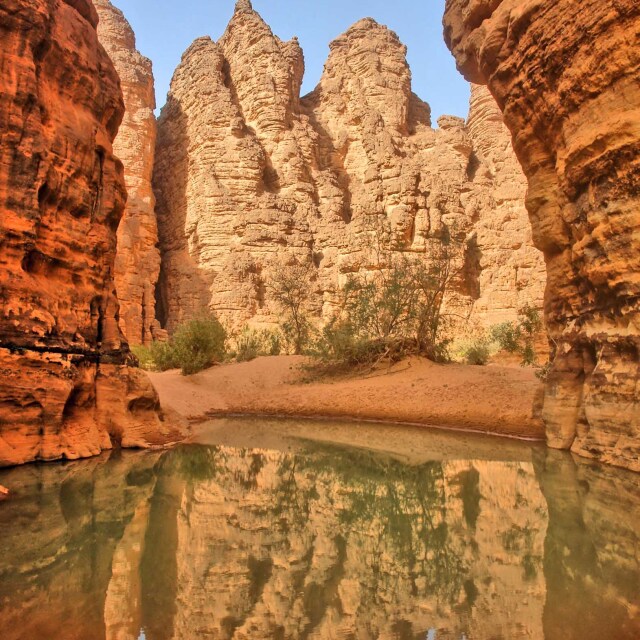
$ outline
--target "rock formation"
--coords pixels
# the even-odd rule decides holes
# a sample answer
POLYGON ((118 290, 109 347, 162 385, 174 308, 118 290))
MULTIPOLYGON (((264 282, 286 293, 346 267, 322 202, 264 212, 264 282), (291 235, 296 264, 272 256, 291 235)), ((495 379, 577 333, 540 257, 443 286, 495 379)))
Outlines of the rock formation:
POLYGON ((158 334, 159 325, 155 318, 155 290, 160 268, 155 202, 151 183, 156 143, 155 94, 151 62, 136 50, 135 35, 121 11, 112 5, 109 0, 93 0, 99 16, 98 37, 111 59, 120 78, 125 106, 125 114, 113 147, 114 154, 124 164, 126 189, 128 194, 127 202, 118 230, 114 277, 120 308, 120 326, 130 344, 149 344, 158 334))
POLYGON ((0 293, 0 465, 94 455, 118 442, 127 447, 166 442, 170 435, 159 414, 157 395, 145 375, 127 366, 129 350, 118 328, 118 308, 113 281, 117 227, 124 207, 125 193, 121 165, 112 154, 112 144, 124 111, 116 72, 96 37, 97 13, 89 0, 9 0, 0 6, 0 65, 4 71, 0 83, 0 199, 1 214, 0 293))
POLYGON ((313 311, 326 318, 335 310, 339 290, 350 274, 374 268, 363 251, 372 228, 383 227, 394 249, 420 260, 452 230, 466 249, 458 264, 459 278, 450 304, 484 324, 515 317, 522 302, 538 303, 545 278, 537 252, 530 247, 522 198, 524 185, 496 108, 490 109, 487 96, 474 100, 469 128, 461 118, 442 117, 437 130, 431 127, 430 107, 411 92, 411 78, 404 47, 394 33, 369 18, 359 21, 333 43, 320 85, 310 95, 299 98, 305 61, 297 40, 281 42, 247 1, 240 2, 224 35, 217 43, 208 38, 197 39, 184 55, 173 78, 167 104, 160 117, 154 178, 162 259, 159 306, 161 322, 170 330, 208 306, 231 325, 272 322, 278 318, 267 287, 274 265, 294 261, 310 264, 314 274, 313 311), (508 253, 509 264, 497 266, 508 253), (492 232, 504 234, 497 243, 492 232))
POLYGON ((528 304, 542 310, 546 275, 546 270, 542 254, 533 245, 531 229, 525 205, 527 182, 513 150, 510 134, 504 123, 498 106, 486 87, 472 84, 470 107, 467 129, 473 145, 476 161, 471 167, 473 187, 471 200, 474 209, 471 245, 477 252, 477 298, 474 303, 473 316, 482 319, 486 325, 512 320, 514 313, 528 304))
POLYGON ((544 413, 549 445, 640 471, 640 393, 637 382, 640 371, 640 217, 640 107, 640 4, 635 0, 573 2, 568 0, 447 0, 444 34, 463 74, 471 81, 487 85, 503 111, 505 122, 513 135, 514 147, 529 182, 527 201, 535 243, 544 252, 549 277, 545 305, 546 322, 557 355, 547 385, 544 413))

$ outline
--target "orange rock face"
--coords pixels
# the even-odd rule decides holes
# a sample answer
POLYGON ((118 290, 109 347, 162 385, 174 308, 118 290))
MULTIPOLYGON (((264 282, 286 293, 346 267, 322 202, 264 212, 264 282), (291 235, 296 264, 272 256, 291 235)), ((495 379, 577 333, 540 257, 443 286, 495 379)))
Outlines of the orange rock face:
POLYGON ((124 164, 126 185, 128 197, 124 213, 118 229, 116 262, 114 275, 120 310, 120 326, 130 344, 149 344, 158 334, 159 324, 155 319, 155 288, 160 269, 160 259, 154 197, 151 182, 156 142, 155 95, 151 61, 141 55, 136 49, 135 36, 124 15, 107 0, 93 0, 99 16, 98 37, 113 62, 121 82, 125 106, 125 114, 113 147, 114 153, 124 164))
POLYGON ((544 275, 541 258, 522 229, 528 228, 523 201, 524 181, 495 105, 487 123, 484 110, 472 103, 473 127, 460 118, 443 117, 433 129, 429 106, 412 93, 406 49, 394 32, 370 19, 360 20, 330 45, 331 51, 320 84, 310 95, 299 97, 305 61, 297 40, 282 42, 247 1, 237 3, 235 14, 219 42, 200 37, 185 53, 173 77, 168 100, 160 118, 154 176, 162 262, 160 310, 162 323, 170 330, 204 308, 212 308, 228 325, 277 322, 278 310, 270 299, 269 282, 273 266, 293 259, 311 264, 314 272, 313 310, 319 318, 329 318, 340 301, 340 291, 350 274, 374 268, 362 250, 370 226, 383 226, 393 248, 419 260, 453 228, 466 249, 451 306, 484 324, 513 319, 523 303, 541 304, 544 275), (484 249, 494 241, 494 229, 516 230, 516 236, 503 240, 497 254, 479 258, 478 243, 484 249), (508 254, 508 267, 497 267, 502 255, 508 254))
POLYGON ((139 446, 168 440, 170 431, 162 424, 155 390, 139 371, 127 367, 128 347, 118 328, 118 306, 113 283, 116 231, 126 201, 121 165, 112 154, 112 142, 122 118, 123 106, 116 73, 96 36, 97 15, 89 0, 9 0, 0 6, 0 138, 0 245, 0 466, 32 461, 93 455, 117 443, 139 446))
POLYGON ((640 393, 638 389, 640 334, 640 189, 640 4, 635 0, 575 2, 571 0, 447 0, 445 37, 467 79, 487 85, 502 109, 506 124, 512 132, 515 150, 529 180, 527 203, 536 244, 545 254, 549 279, 546 297, 546 321, 557 356, 547 387, 545 410, 549 445, 640 471, 640 393))

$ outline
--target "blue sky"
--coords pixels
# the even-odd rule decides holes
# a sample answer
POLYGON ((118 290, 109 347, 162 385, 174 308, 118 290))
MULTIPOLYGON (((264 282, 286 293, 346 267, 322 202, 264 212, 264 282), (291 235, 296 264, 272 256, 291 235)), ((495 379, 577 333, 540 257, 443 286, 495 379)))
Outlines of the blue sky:
MULTIPOLYGON (((467 117, 469 90, 467 84, 456 70, 454 62, 443 41, 441 23, 445 0, 323 0, 319 2, 307 2, 303 0, 253 0, 253 5, 280 38, 285 40, 297 34, 305 54, 306 69, 303 93, 312 90, 319 80, 329 51, 327 44, 362 17, 371 17, 393 29, 408 48, 408 58, 412 71, 414 92, 431 105, 435 121, 442 113, 467 117)), ((208 35, 217 40, 223 32, 233 13, 236 0, 112 0, 125 14, 136 32, 138 49, 153 61, 158 105, 164 105, 172 74, 182 54, 196 37, 208 35)))

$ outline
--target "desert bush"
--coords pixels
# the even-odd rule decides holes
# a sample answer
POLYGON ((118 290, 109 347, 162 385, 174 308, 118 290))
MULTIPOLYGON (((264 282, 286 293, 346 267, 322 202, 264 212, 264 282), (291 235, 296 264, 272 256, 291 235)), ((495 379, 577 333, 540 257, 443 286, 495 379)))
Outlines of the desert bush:
POLYGON ((170 349, 177 365, 181 368, 183 375, 191 375, 223 361, 226 353, 226 331, 214 315, 206 315, 181 325, 176 331, 170 343, 170 349))
MULTIPOLYGON (((314 266, 309 262, 300 262, 293 260, 287 264, 278 265, 273 269, 270 280, 267 285, 273 298, 283 313, 283 317, 280 327, 287 349, 297 355, 302 355, 309 347, 313 333, 313 326, 310 319, 307 307, 312 290, 312 285, 314 266)), ((273 343, 274 349, 281 350, 281 345, 273 343)))
POLYGON ((324 326, 311 354, 331 369, 349 368, 372 364, 386 354, 392 361, 393 357, 390 351, 390 343, 364 334, 351 322, 344 320, 335 320, 324 326))
POLYGON ((501 348, 510 353, 518 354, 522 357, 521 366, 536 366, 537 356, 535 349, 535 337, 542 328, 543 324, 538 310, 526 304, 520 311, 517 322, 507 322, 494 326, 491 330, 491 336, 501 348))
POLYGON ((461 246, 448 234, 432 247, 431 252, 426 257, 410 256, 388 250, 389 240, 384 228, 380 227, 369 233, 370 244, 364 256, 369 267, 351 276, 342 290, 342 300, 334 317, 324 328, 314 347, 314 355, 325 363, 349 366, 370 365, 382 360, 396 361, 410 355, 423 355, 435 360, 446 360, 448 341, 443 338, 443 330, 447 317, 443 312, 444 301, 453 276, 453 264, 461 246))
POLYGON ((132 351, 138 360, 142 369, 157 371, 165 371, 178 368, 182 370, 183 375, 189 375, 203 370, 215 364, 223 361, 226 355, 226 332, 215 316, 211 315, 204 315, 179 326, 171 340, 167 342, 153 342, 149 347, 141 346, 132 346, 132 351))
POLYGON ((463 356, 467 364, 483 366, 487 364, 491 355, 491 341, 485 336, 481 336, 472 341, 463 351, 463 356))
POLYGON ((245 328, 236 339, 236 343, 235 358, 237 362, 248 362, 258 357, 261 353, 261 347, 262 345, 258 333, 254 330, 245 328))
POLYGON ((168 342, 153 342, 150 348, 150 355, 154 365, 154 368, 160 371, 166 371, 172 369, 180 368, 180 364, 178 360, 172 344, 168 342))
POLYGON ((152 371, 156 368, 154 360, 151 352, 151 348, 143 345, 131 345, 130 347, 131 351, 137 359, 140 367, 141 368, 148 371, 152 371))
POLYGON ((491 329, 491 337, 501 348, 509 353, 517 353, 520 348, 520 333, 515 322, 505 322, 493 326, 491 329))
POLYGON ((279 331, 267 330, 257 330, 245 327, 235 339, 236 345, 236 349, 235 358, 237 362, 245 362, 250 361, 260 356, 275 356, 280 354, 281 350, 281 336, 279 331))
POLYGON ((168 342, 153 342, 150 346, 138 345, 131 346, 131 350, 138 360, 140 368, 149 371, 164 371, 175 368, 179 368, 173 348, 168 342))

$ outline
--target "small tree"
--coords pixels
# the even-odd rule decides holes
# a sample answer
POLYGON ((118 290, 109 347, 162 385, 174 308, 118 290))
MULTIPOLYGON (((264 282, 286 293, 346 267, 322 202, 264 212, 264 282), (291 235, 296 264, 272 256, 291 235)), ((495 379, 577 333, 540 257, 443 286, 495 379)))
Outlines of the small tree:
POLYGON ((418 291, 418 298, 416 308, 416 322, 415 333, 418 351, 422 354, 435 360, 439 360, 446 356, 446 345, 441 338, 443 327, 443 322, 446 317, 443 310, 446 296, 450 289, 455 273, 455 266, 463 251, 461 243, 455 240, 448 231, 439 243, 432 247, 432 253, 423 261, 413 264, 411 278, 418 291))
POLYGON ((441 337, 445 315, 443 311, 445 300, 453 278, 455 261, 461 251, 461 246, 446 231, 438 242, 434 242, 429 255, 419 256, 390 250, 390 235, 381 222, 364 235, 369 244, 361 249, 361 261, 368 266, 350 277, 342 292, 344 297, 336 316, 324 329, 315 351, 322 359, 347 365, 354 365, 370 363, 383 359, 395 360, 411 354, 420 354, 435 360, 446 359, 446 342, 441 337))
POLYGON ((309 262, 300 263, 295 259, 288 264, 275 266, 268 287, 273 298, 283 311, 284 317, 281 326, 284 337, 292 349, 295 355, 301 355, 306 349, 309 343, 312 331, 312 327, 307 310, 307 305, 311 295, 312 287, 313 265, 309 262))

